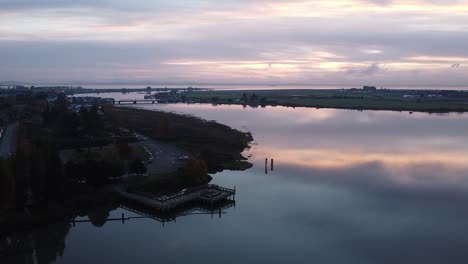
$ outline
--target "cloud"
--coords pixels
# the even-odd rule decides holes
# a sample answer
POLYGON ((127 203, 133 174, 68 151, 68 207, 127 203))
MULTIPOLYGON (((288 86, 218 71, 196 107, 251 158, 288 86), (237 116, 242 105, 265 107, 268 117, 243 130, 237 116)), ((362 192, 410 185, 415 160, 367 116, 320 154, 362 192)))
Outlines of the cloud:
POLYGON ((461 1, 360 1, 333 1, 273 0, 206 1, 197 0, 175 1, 135 1, 83 0, 79 1, 39 0, 10 1, 0 0, 0 59, 0 80, 14 78, 23 81, 68 79, 109 80, 116 76, 134 79, 170 80, 177 79, 212 82, 248 81, 267 82, 359 83, 375 77, 375 83, 434 82, 435 76, 462 85, 466 83, 467 69, 462 67, 457 71, 448 71, 447 65, 468 63, 468 51, 465 44, 468 40, 468 6, 461 1))
POLYGON ((381 71, 382 70, 381 66, 377 63, 374 63, 365 67, 354 67, 347 70, 346 71, 347 74, 356 75, 373 75, 381 71))

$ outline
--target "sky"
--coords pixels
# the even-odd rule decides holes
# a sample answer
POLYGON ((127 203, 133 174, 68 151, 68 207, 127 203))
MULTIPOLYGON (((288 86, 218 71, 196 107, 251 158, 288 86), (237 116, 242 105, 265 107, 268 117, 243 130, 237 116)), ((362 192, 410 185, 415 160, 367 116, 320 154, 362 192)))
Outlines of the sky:
POLYGON ((0 0, 0 83, 10 81, 40 83, 107 83, 130 82, 227 84, 293 84, 340 85, 468 85, 468 0, 339 0, 317 1, 290 0, 95 0, 0 0))

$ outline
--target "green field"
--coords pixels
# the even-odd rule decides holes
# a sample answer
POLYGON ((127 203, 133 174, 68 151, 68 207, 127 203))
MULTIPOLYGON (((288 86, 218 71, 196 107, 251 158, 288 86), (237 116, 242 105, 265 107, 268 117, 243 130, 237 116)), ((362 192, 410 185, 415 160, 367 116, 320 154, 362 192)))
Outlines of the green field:
POLYGON ((200 91, 188 93, 185 96, 195 102, 221 104, 241 104, 253 106, 279 105, 283 106, 298 107, 335 108, 343 109, 374 110, 412 111, 429 112, 464 112, 468 111, 468 92, 450 91, 412 90, 390 90, 386 89, 369 92, 359 89, 335 90, 269 90, 229 91, 200 91))
POLYGON ((111 144, 106 146, 100 147, 96 147, 88 149, 78 149, 74 150, 70 160, 76 163, 80 163, 84 162, 89 159, 99 161, 103 160, 114 161, 119 161, 123 162, 125 167, 128 167, 128 162, 132 160, 141 160, 147 162, 150 158, 150 154, 141 146, 130 146, 130 155, 124 160, 121 159, 119 152, 117 148, 114 144, 111 144))

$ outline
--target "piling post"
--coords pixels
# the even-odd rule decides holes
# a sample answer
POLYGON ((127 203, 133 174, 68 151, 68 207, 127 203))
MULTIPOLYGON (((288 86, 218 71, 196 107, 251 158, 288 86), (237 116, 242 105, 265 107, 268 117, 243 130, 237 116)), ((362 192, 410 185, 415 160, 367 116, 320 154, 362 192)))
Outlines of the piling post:
POLYGON ((219 208, 219 218, 221 218, 221 208, 219 208))
POLYGON ((275 170, 274 169, 274 159, 271 159, 271 171, 275 170))
POLYGON ((73 227, 75 227, 75 218, 73 218, 72 223, 73 227))
POLYGON ((121 220, 123 225, 125 222, 124 213, 121 214, 121 220))

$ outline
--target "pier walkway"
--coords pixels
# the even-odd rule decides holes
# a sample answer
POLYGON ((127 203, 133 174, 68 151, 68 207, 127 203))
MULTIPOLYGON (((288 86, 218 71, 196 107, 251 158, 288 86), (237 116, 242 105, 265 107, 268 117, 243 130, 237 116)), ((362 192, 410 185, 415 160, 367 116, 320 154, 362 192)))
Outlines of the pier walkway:
POLYGON ((191 188, 190 188, 174 194, 168 195, 159 195, 159 196, 137 191, 120 190, 119 193, 125 199, 151 208, 158 211, 168 211, 182 206, 191 202, 199 202, 210 205, 213 205, 219 202, 227 200, 235 197, 236 190, 222 187, 212 184, 209 184, 191 188))

